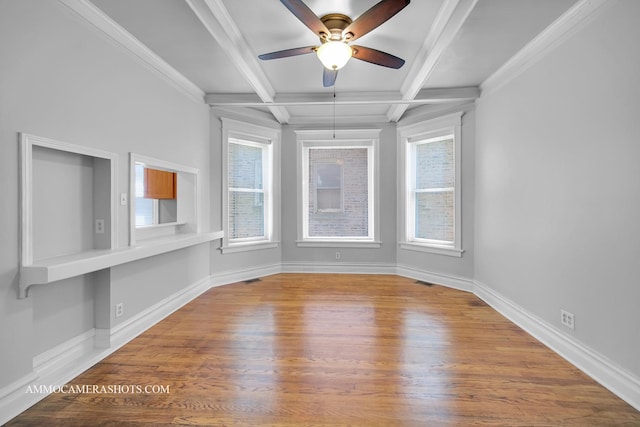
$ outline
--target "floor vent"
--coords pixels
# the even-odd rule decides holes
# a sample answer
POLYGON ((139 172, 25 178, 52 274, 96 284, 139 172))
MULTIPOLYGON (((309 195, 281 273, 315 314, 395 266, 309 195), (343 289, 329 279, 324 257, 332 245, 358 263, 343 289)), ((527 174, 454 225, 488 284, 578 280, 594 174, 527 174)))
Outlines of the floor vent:
POLYGON ((427 286, 431 287, 435 285, 434 283, 427 282, 419 280, 418 280, 414 283, 427 286))
POLYGON ((259 278, 252 278, 254 279, 249 279, 244 281, 245 284, 249 284, 260 281, 262 280, 259 278))

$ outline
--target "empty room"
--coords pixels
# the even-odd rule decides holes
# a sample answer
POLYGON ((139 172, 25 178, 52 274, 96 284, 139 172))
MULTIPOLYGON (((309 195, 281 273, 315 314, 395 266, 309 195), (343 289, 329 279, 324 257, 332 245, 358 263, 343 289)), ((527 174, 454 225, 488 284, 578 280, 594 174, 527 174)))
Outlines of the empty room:
POLYGON ((0 426, 167 425, 248 426, 640 426, 640 103, 640 0, 0 0, 0 180, 5 199, 0 208, 0 426))

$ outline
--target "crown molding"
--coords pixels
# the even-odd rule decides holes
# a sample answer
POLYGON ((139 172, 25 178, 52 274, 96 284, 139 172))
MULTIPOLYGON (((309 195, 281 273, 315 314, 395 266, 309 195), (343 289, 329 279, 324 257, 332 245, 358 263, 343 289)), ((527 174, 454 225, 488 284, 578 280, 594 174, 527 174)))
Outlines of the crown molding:
POLYGON ((185 0, 189 6, 207 30, 229 57, 231 62, 252 87, 257 95, 263 102, 263 106, 267 106, 275 118, 281 123, 287 123, 290 117, 289 113, 284 107, 264 105, 274 101, 275 91, 265 74, 258 63, 257 59, 250 54, 251 50, 231 16, 221 0, 185 0))
POLYGON ((614 2, 608 0, 580 0, 526 45, 480 85, 481 92, 484 97, 497 90, 538 62, 550 52, 567 40, 587 24, 597 17, 599 13, 605 10, 604 5, 610 5, 614 2))
POLYGON ((88 23, 100 31, 116 43, 116 45, 131 53, 156 74, 174 86, 186 95, 199 103, 203 103, 205 93, 192 82, 156 54, 126 30, 114 21, 101 10, 87 0, 57 0, 62 4, 82 18, 88 23))
MULTIPOLYGON (((410 69, 401 87, 402 100, 409 101, 415 99, 435 68, 443 54, 444 54, 460 31, 463 25, 477 4, 478 0, 445 0, 442 5, 434 22, 419 52, 416 56, 416 60, 410 69)), ((407 109, 409 103, 391 105, 387 112, 388 121, 398 122, 407 109)))

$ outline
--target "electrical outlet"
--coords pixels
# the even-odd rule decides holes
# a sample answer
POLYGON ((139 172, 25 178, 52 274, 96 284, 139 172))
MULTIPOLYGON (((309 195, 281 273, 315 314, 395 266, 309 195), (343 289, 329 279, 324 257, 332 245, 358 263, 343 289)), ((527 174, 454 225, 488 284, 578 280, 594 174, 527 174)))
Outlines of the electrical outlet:
POLYGON ((103 219, 96 219, 95 222, 95 233, 98 234, 104 234, 105 230, 105 223, 103 219))
POLYGON ((561 310, 561 323, 572 330, 575 330, 575 321, 574 314, 568 312, 564 310, 561 310))
POLYGON ((115 307, 115 317, 121 317, 124 313, 124 308, 123 303, 118 303, 115 307))
POLYGON ((340 252, 336 252, 335 255, 335 259, 338 260, 341 258, 341 254, 340 252))

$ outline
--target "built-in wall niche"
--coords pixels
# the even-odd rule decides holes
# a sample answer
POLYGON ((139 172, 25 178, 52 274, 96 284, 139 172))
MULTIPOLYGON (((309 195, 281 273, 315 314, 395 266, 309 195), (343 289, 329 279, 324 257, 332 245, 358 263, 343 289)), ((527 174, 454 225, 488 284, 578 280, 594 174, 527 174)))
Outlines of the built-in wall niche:
MULTIPOLYGON (((212 241, 223 237, 223 231, 200 233, 197 217, 198 170, 168 162, 131 154, 131 195, 135 194, 135 165, 139 163, 151 170, 152 179, 161 182, 154 187, 161 193, 147 193, 176 206, 167 209, 168 213, 160 213, 159 225, 135 227, 135 197, 131 197, 131 245, 121 248, 117 241, 117 207, 126 202, 126 197, 117 198, 117 156, 112 153, 27 134, 21 134, 21 260, 18 298, 27 298, 30 286, 54 284, 62 280, 82 275, 104 272, 94 277, 107 277, 111 267, 212 241), (160 240, 150 238, 172 234, 160 240)), ((98 304, 99 310, 108 312, 112 308, 98 304)))
POLYGON ((197 213, 198 209, 198 199, 197 194, 199 173, 198 169, 135 153, 130 153, 130 245, 133 246, 149 239, 160 238, 174 234, 197 233, 199 229, 197 213))
POLYGON ((111 249, 116 246, 115 175, 117 156, 113 153, 28 134, 21 134, 21 266, 29 266, 44 260, 101 250, 111 249))

